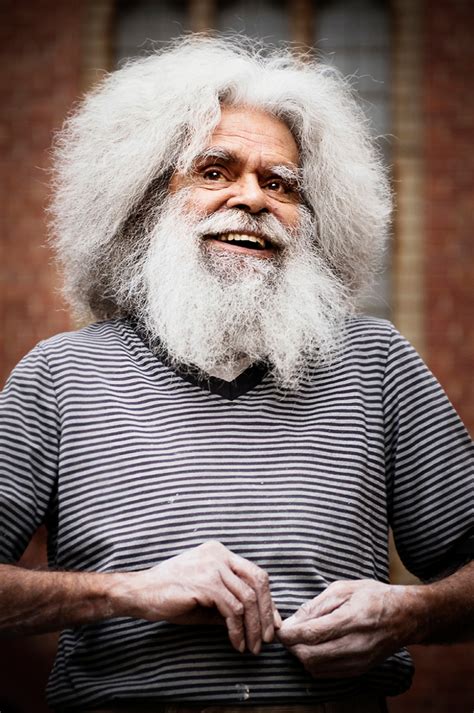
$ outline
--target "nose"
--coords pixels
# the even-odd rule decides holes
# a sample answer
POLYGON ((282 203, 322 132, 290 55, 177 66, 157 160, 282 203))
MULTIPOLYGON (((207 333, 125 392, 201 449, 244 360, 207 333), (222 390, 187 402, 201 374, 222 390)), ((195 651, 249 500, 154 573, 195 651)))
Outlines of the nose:
POLYGON ((253 176, 247 176, 242 178, 234 183, 232 195, 227 199, 227 208, 239 208, 251 213, 258 213, 267 210, 267 198, 265 193, 259 183, 257 177, 253 176))

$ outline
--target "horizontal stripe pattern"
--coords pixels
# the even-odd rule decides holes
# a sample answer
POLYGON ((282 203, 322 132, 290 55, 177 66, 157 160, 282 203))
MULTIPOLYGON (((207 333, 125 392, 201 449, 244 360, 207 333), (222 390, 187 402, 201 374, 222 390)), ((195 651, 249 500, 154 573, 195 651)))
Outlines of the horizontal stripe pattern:
MULTIPOLYGON (((283 618, 338 579, 372 578, 388 582, 387 531, 392 524, 399 551, 409 569, 423 578, 439 571, 448 552, 472 525, 472 450, 470 439, 442 390, 414 350, 387 322, 359 317, 349 322, 345 352, 333 366, 313 370, 297 393, 281 393, 267 374, 254 388, 231 401, 186 381, 156 358, 129 324, 120 320, 100 323, 42 342, 16 367, 1 398, 0 555, 3 562, 16 562, 37 526, 46 520, 50 534, 50 565, 69 570, 110 572, 144 569, 213 538, 269 572, 273 596, 283 618)), ((412 664, 403 650, 359 679, 315 681, 280 644, 265 645, 260 657, 233 652, 222 628, 184 627, 121 618, 63 631, 48 689, 50 704, 66 710, 108 704, 129 698, 193 702, 245 702, 323 701, 364 687, 391 696, 408 688, 412 664)))

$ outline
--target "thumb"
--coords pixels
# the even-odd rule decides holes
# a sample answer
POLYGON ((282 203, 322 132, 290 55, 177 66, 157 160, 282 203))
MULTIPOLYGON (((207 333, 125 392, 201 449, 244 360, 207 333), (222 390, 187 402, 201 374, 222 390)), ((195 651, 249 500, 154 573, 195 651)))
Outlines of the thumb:
POLYGON ((339 593, 336 594, 333 589, 326 589, 314 598, 306 602, 295 612, 291 616, 284 620, 283 625, 290 627, 311 619, 329 614, 341 606, 346 598, 339 593))
POLYGON ((282 628, 288 629, 294 625, 299 624, 312 617, 312 604, 314 600, 311 600, 306 602, 301 606, 289 617, 282 621, 282 628))

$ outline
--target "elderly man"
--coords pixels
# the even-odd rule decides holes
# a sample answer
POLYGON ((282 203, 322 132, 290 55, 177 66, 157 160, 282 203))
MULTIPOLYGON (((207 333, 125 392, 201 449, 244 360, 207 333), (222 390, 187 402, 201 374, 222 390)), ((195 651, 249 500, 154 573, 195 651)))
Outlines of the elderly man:
POLYGON ((2 424, 0 625, 4 631, 27 633, 63 629, 48 691, 56 710, 231 711, 240 704, 254 711, 384 711, 384 698, 407 689, 412 673, 405 644, 459 640, 468 635, 473 619, 473 568, 465 565, 472 522, 472 459, 469 438, 441 389, 415 352, 389 323, 355 315, 357 300, 373 273, 383 248, 390 207, 388 183, 349 88, 332 68, 301 62, 283 51, 264 55, 242 43, 190 38, 111 74, 68 121, 57 142, 54 217, 57 250, 65 271, 66 291, 75 309, 97 319, 91 326, 41 342, 14 370, 3 396, 2 424), (36 527, 44 521, 49 529, 49 571, 28 571, 14 566, 36 527), (406 566, 431 584, 401 587, 388 584, 388 528, 390 524, 406 566))

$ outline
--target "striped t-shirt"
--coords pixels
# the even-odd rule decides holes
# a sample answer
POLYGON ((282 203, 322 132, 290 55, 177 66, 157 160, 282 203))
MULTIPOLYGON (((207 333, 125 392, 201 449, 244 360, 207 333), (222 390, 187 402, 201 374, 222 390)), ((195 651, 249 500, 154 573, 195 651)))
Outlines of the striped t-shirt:
MULTIPOLYGON (((16 562, 40 522, 48 526, 50 566, 64 570, 112 572, 145 569, 213 538, 269 572, 273 597, 283 619, 337 579, 371 578, 388 582, 388 526, 392 526, 400 555, 409 569, 423 578, 441 572, 472 527, 472 455, 470 439, 441 388, 411 346, 386 322, 360 317, 349 322, 345 351, 332 367, 315 368, 297 392, 278 391, 269 373, 255 367, 221 390, 185 377, 157 358, 129 323, 119 320, 100 323, 41 342, 15 369, 3 394, 0 439, 0 561, 16 562)), ((123 618, 63 630, 48 688, 50 704, 66 711, 132 700, 222 703, 321 702, 364 689, 392 696, 408 688, 413 671, 406 651, 397 653, 362 677, 337 680, 314 680, 280 643, 265 644, 259 657, 232 650, 224 627, 185 626, 123 618)))

